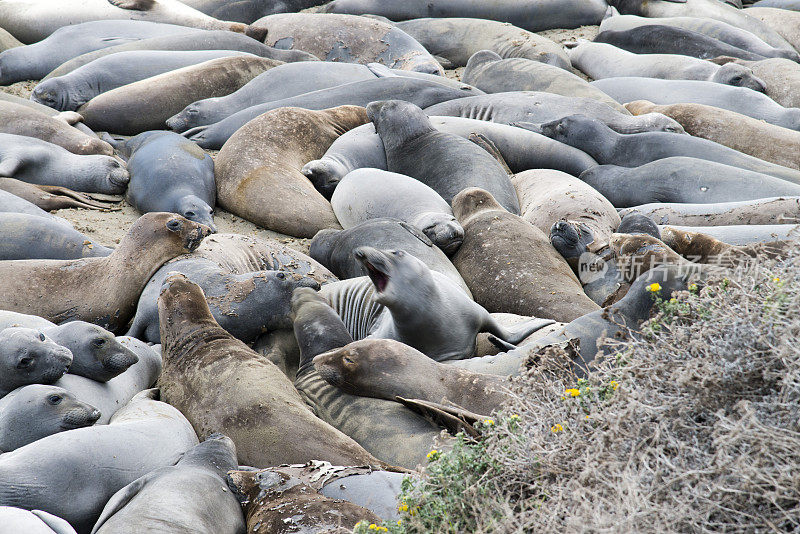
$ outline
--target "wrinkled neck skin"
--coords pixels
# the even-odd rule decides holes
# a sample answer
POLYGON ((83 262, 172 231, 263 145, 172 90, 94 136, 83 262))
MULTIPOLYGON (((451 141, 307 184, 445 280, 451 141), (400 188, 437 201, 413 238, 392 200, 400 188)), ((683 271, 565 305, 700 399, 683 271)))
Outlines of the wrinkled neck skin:
POLYGON ((159 298, 159 312, 161 332, 162 350, 167 361, 167 355, 173 358, 184 359, 193 354, 198 346, 216 339, 230 338, 229 334, 216 323, 202 294, 185 293, 176 295, 167 290, 159 298))
POLYGON ((294 331, 300 350, 300 363, 297 373, 298 378, 314 371, 313 359, 318 355, 328 351, 343 347, 353 341, 345 325, 331 307, 321 302, 305 303, 297 310, 294 326, 294 331))
POLYGON ((387 151, 397 149, 403 145, 423 135, 436 131, 430 123, 429 119, 420 111, 416 114, 399 114, 393 117, 380 120, 376 126, 376 130, 384 143, 384 146, 387 151))
POLYGON ((183 467, 195 467, 210 470, 220 477, 224 477, 228 471, 235 470, 238 468, 236 457, 232 449, 232 444, 228 443, 229 439, 216 439, 210 436, 208 439, 186 452, 177 465, 183 467))

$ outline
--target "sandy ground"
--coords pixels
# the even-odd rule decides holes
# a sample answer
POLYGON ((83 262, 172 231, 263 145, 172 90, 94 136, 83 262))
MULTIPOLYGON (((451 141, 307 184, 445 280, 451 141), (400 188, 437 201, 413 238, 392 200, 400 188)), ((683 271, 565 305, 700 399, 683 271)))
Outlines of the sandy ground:
MULTIPOLYGON (((140 214, 130 205, 122 201, 119 210, 105 211, 78 209, 65 209, 59 210, 53 213, 70 221, 76 229, 102 245, 116 246, 140 214)), ((236 233, 274 239, 307 254, 310 243, 310 239, 298 239, 261 228, 230 213, 217 209, 215 219, 219 233, 236 233)), ((558 29, 539 33, 559 43, 575 40, 578 38, 591 39, 598 34, 598 26, 586 26, 571 30, 558 29)), ((24 81, 7 86, 0 86, 0 91, 28 99, 38 81, 24 81)), ((462 68, 446 71, 447 77, 455 79, 461 79, 462 68)), ((216 156, 216 151, 207 151, 212 157, 216 156)), ((582 73, 573 69, 576 74, 586 78, 582 73)))

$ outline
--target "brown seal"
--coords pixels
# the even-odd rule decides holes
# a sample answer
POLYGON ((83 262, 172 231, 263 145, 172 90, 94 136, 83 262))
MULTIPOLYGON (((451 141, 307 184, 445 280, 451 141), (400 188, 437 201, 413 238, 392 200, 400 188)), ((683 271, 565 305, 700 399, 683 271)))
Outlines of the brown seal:
POLYGON ((754 157, 793 169, 800 169, 800 154, 797 149, 800 144, 800 132, 779 126, 732 111, 706 105, 693 103, 682 103, 667 105, 656 105, 646 101, 634 101, 624 106, 635 115, 657 112, 665 115, 679 122, 688 134, 710 140, 754 157))
POLYGON ((341 348, 320 354, 314 358, 314 366, 325 380, 349 394, 379 398, 394 401, 398 397, 423 400, 446 404, 450 402, 475 413, 488 415, 500 407, 508 397, 504 391, 507 381, 502 377, 473 372, 435 361, 413 348, 398 341, 386 339, 364 339, 349 344, 341 348))
POLYGON ((100 94, 79 108, 78 112, 84 119, 85 124, 92 129, 126 135, 135 135, 149 130, 164 129, 166 120, 197 100, 228 95, 237 90, 258 75, 284 62, 253 56, 234 56, 215 59, 148 78, 100 94))
POLYGON ((647 234, 624 234, 616 233, 611 236, 610 247, 616 255, 618 268, 625 280, 632 283, 638 277, 651 269, 663 265, 689 263, 684 258, 659 239, 647 234))
POLYGON ((464 242, 452 259, 479 304, 491 312, 502 312, 553 319, 563 323, 600 308, 583 291, 579 281, 566 261, 552 246, 547 235, 520 217, 509 213, 486 191, 476 188, 469 188, 460 192, 453 200, 453 212, 464 229, 464 242))
POLYGON ((698 263, 721 263, 725 264, 733 261, 750 259, 756 255, 751 248, 725 243, 709 235, 697 232, 685 231, 668 226, 661 231, 662 241, 673 250, 688 260, 698 263))
POLYGON ((213 318, 201 289, 181 274, 173 274, 165 280, 158 302, 164 368, 160 381, 164 398, 184 414, 201 437, 221 431, 235 442, 240 464, 265 467, 288 463, 303 463, 313 460, 324 460, 339 465, 382 465, 379 461, 350 438, 316 417, 304 402, 291 383, 276 366, 222 329, 213 318))
POLYGON ((373 524, 380 524, 381 519, 372 512, 362 507, 347 501, 328 498, 301 480, 282 472, 267 470, 260 471, 231 471, 228 475, 228 482, 244 505, 248 533, 257 534, 286 534, 298 532, 316 532, 330 534, 350 534, 356 523, 363 520, 373 524))
POLYGON ((71 260, 18 260, 0 261, 0 309, 35 315, 57 323, 75 320, 91 322, 113 331, 125 325, 134 314, 139 296, 151 276, 167 261, 181 254, 194 250, 211 231, 208 227, 188 220, 176 214, 153 212, 144 215, 137 220, 112 254, 106 257, 71 260))
POLYGON ((217 203, 226 210, 265 228, 297 237, 311 238, 320 230, 327 228, 341 228, 330 204, 300 171, 308 161, 320 159, 331 144, 344 132, 368 122, 365 109, 357 106, 341 106, 319 111, 306 110, 298 108, 281 108, 267 112, 244 125, 224 144, 215 161, 215 172, 218 194, 217 203))
POLYGON ((118 210, 116 203, 96 200, 88 194, 77 192, 67 188, 59 186, 35 185, 12 178, 0 178, 0 190, 6 191, 26 200, 46 211, 51 211, 66 208, 78 208, 104 210, 118 210))

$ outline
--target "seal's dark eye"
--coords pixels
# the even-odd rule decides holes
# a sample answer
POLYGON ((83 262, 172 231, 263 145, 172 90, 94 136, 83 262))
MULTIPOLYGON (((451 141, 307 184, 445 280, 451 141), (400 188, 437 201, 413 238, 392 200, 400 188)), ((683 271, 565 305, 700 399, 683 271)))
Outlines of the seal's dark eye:
POLYGON ((93 341, 93 343, 94 345, 99 347, 104 345, 106 341, 104 338, 98 338, 93 341))
POLYGON ((351 365, 355 365, 356 362, 348 356, 343 356, 343 360, 346 364, 351 365))
POLYGON ((276 277, 280 280, 284 280, 286 277, 285 273, 281 272, 278 272, 276 275, 276 277))
POLYGON ((19 360, 18 365, 17 363, 17 368, 21 369, 26 368, 31 366, 34 360, 35 359, 31 356, 25 356, 19 360))
POLYGON ((176 219, 170 219, 172 220, 168 221, 166 225, 169 230, 173 231, 177 231, 180 229, 181 225, 180 221, 176 219))
POLYGON ((52 405, 59 405, 62 400, 62 396, 53 394, 48 397, 48 402, 52 405))
POLYGON ((197 214, 193 211, 188 211, 185 213, 185 217, 193 217, 197 214))
POLYGON ((44 334, 40 332, 39 334, 39 338, 41 341, 45 341, 46 338, 44 334))

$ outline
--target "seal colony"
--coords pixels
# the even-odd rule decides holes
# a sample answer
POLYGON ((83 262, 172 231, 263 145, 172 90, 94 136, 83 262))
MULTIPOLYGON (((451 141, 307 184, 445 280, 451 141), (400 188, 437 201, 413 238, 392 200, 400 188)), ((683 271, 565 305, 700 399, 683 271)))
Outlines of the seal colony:
POLYGON ((402 518, 402 479, 423 477, 429 452, 454 448, 459 431, 480 439, 481 427, 510 400, 510 380, 557 353, 569 382, 615 357, 609 338, 638 335, 663 300, 711 273, 794 251, 800 238, 800 42, 798 2, 762 0, 756 8, 717 0, 444 0, 393 2, 386 0, 82 0, 0 0, 0 378, 0 519, 10 531, 108 534, 134 532, 350 532, 359 521, 369 532, 402 518))

